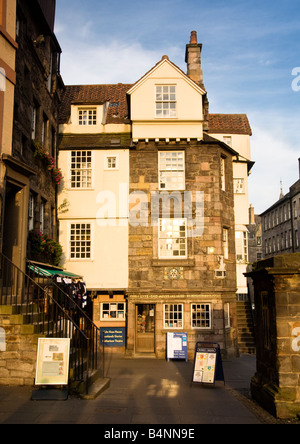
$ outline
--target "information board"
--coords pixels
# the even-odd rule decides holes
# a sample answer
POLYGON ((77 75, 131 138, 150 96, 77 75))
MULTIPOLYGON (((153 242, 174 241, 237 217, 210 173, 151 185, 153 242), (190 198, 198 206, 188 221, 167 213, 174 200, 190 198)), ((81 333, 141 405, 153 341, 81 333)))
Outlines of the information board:
POLYGON ((187 363, 188 359, 188 346, 187 333, 173 333, 168 332, 167 335, 167 357, 168 361, 171 359, 182 359, 186 360, 187 363))
POLYGON ((197 383, 210 384, 214 384, 216 380, 221 380, 225 382, 224 376, 221 356, 219 344, 213 343, 197 343, 195 350, 194 368, 193 375, 193 382, 197 383))
POLYGON ((70 338, 39 338, 38 345, 36 373, 35 385, 68 385, 69 371, 70 347, 70 338))
POLYGON ((125 342, 126 335, 126 331, 125 327, 101 327, 100 330, 100 345, 103 345, 103 337, 104 339, 104 345, 108 347, 123 347, 127 344, 125 342))

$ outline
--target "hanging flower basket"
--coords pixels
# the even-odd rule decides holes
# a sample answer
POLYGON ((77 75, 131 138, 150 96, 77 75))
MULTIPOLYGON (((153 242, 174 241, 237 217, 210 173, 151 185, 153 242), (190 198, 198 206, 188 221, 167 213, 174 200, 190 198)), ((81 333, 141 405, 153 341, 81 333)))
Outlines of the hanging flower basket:
POLYGON ((55 164, 55 160, 42 146, 39 142, 36 141, 34 142, 35 150, 34 156, 39 158, 45 161, 47 169, 51 172, 53 180, 58 186, 63 178, 63 176, 62 172, 55 164))
POLYGON ((61 257, 63 252, 61 245, 53 239, 45 235, 41 232, 33 230, 31 230, 28 235, 28 255, 30 259, 51 264, 57 266, 60 264, 61 257))

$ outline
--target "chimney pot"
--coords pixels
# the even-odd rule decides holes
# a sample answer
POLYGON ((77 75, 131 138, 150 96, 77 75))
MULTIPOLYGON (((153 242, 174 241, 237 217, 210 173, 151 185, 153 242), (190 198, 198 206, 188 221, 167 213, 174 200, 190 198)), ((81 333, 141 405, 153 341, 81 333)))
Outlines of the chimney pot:
POLYGON ((196 44, 198 43, 197 38, 197 33, 196 31, 192 31, 191 33, 190 44, 196 44))

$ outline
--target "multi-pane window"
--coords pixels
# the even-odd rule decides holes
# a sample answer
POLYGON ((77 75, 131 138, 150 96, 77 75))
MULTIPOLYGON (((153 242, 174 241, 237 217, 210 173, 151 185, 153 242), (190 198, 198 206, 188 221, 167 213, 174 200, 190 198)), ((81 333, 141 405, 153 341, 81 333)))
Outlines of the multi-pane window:
POLYGON ((40 232, 42 232, 43 233, 45 229, 45 215, 46 207, 46 203, 42 198, 40 205, 40 232))
POLYGON ((230 328, 231 325, 230 320, 230 303, 224 303, 224 320, 225 328, 230 328))
POLYGON ((71 188, 92 188, 92 151, 72 151, 71 156, 71 188))
POLYGON ((222 240, 223 250, 224 258, 227 259, 228 259, 229 255, 229 231, 227 228, 223 228, 222 233, 222 240))
POLYGON ((35 203, 35 196, 31 193, 30 193, 29 197, 29 201, 28 218, 28 227, 29 231, 33 230, 34 228, 34 221, 35 203))
POLYGON ((70 230, 70 259, 91 259, 91 224, 85 223, 76 223, 71 225, 70 230))
POLYGON ((106 156, 105 157, 105 170, 113 170, 118 169, 118 157, 116 156, 108 155, 106 156))
POLYGON ((164 324, 165 328, 174 328, 174 329, 178 328, 183 328, 183 305, 181 304, 164 304, 164 324))
POLYGON ((223 136, 223 140, 227 145, 231 147, 232 145, 232 136, 223 136))
POLYGON ((185 190, 185 155, 184 151, 161 151, 158 153, 159 157, 159 190, 185 190))
POLYGON ((32 109, 31 126, 31 134, 32 140, 34 140, 36 139, 37 123, 37 118, 38 110, 36 106, 35 105, 32 109))
POLYGON ((125 318, 125 303, 120 303, 114 302, 116 303, 102 303, 101 306, 101 320, 124 320, 125 318))
POLYGON ((211 327, 211 306, 212 305, 203 303, 201 304, 192 304, 191 307, 191 327, 194 328, 210 329, 211 327))
POLYGON ((79 121, 79 125, 84 126, 88 126, 86 125, 92 126, 97 125, 97 109, 95 108, 92 108, 88 109, 79 109, 78 113, 79 121))
POLYGON ((186 219, 160 219, 159 224, 159 259, 182 259, 187 257, 187 240, 186 219))
MULTIPOLYGON (((237 262, 247 262, 248 258, 248 239, 247 232, 237 231, 236 234, 236 256, 237 262)), ((271 239, 270 240, 270 248, 272 248, 271 239)))
POLYGON ((220 170, 221 174, 221 188, 224 192, 225 190, 225 158, 223 157, 221 157, 221 172, 220 170))
POLYGON ((245 186, 244 179, 242 178, 240 179, 234 179, 234 193, 237 194, 244 194, 245 192, 245 186))
POLYGON ((176 85, 161 85, 156 87, 156 117, 167 118, 176 118, 176 85))

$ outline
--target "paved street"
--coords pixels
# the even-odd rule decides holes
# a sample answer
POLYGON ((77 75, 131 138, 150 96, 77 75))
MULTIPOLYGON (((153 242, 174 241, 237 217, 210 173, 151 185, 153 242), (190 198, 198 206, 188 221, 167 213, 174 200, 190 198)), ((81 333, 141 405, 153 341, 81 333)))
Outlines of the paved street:
POLYGON ((147 424, 177 425, 192 424, 251 424, 276 423, 273 418, 248 399, 250 381, 255 372, 256 361, 255 356, 245 355, 237 359, 223 362, 226 384, 217 381, 214 387, 207 387, 197 384, 190 385, 193 369, 193 363, 181 361, 167 361, 152 359, 132 359, 118 358, 112 355, 107 355, 105 365, 105 373, 111 380, 110 387, 95 400, 83 400, 70 395, 67 401, 32 401, 31 396, 34 388, 26 387, 20 388, 0 387, 0 424, 97 424, 116 425, 126 424, 130 425, 147 424))

